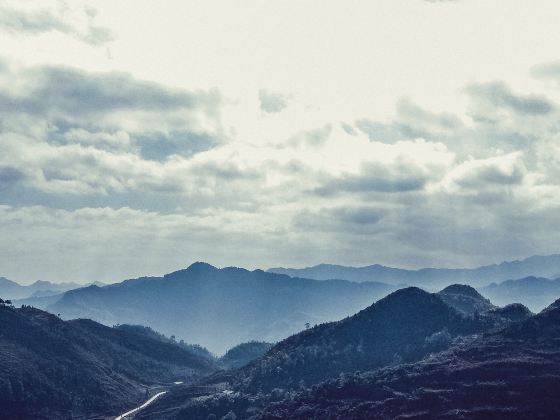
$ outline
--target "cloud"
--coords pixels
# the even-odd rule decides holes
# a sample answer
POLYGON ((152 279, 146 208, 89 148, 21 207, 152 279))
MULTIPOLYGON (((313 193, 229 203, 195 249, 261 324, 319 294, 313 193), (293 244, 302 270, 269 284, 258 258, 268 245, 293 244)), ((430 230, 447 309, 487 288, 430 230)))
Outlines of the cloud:
POLYGON ((483 191, 486 187, 519 185, 522 181, 527 171, 524 165, 522 153, 515 152, 510 154, 484 159, 474 159, 468 160, 458 165, 451 171, 447 174, 445 182, 452 183, 460 187, 478 192, 483 191))
POLYGON ((355 124, 357 129, 368 135, 370 140, 382 142, 390 144, 401 140, 421 138, 437 140, 448 139, 456 134, 463 129, 463 124, 459 118, 449 113, 435 113, 426 110, 406 99, 401 99, 397 105, 397 112, 394 120, 390 123, 375 121, 366 118, 357 120, 355 124))
POLYGON ((339 234, 362 234, 366 232, 371 234, 379 231, 380 227, 379 223, 386 213, 382 208, 370 206, 364 206, 346 205, 348 206, 327 207, 317 210, 311 210, 307 209, 296 213, 292 218, 291 222, 296 230, 317 233, 333 232, 339 234))
POLYGON ((549 114, 554 108, 553 104, 545 97, 537 95, 515 95, 503 82, 492 82, 481 84, 472 84, 467 88, 467 92, 475 98, 488 105, 498 108, 505 108, 513 111, 519 114, 534 115, 538 115, 549 114))
POLYGON ((555 81, 560 82, 560 60, 555 61, 538 65, 534 67, 531 72, 534 77, 545 79, 551 79, 555 81))
POLYGON ((258 118, 253 136, 241 136, 224 123, 222 115, 229 102, 217 91, 174 88, 117 72, 99 73, 58 66, 20 67, 0 62, 0 236, 16 239, 0 246, 0 256, 7 262, 4 275, 36 277, 45 272, 54 278, 58 272, 47 263, 58 258, 68 280, 73 272, 82 279, 102 278, 116 280, 129 275, 156 274, 202 259, 221 265, 307 265, 326 261, 349 264, 379 263, 421 265, 428 261, 435 265, 463 265, 542 252, 560 244, 549 232, 560 206, 558 109, 551 100, 535 95, 520 95, 505 84, 483 84, 468 92, 470 114, 454 114, 429 109, 404 98, 397 105, 393 116, 385 121, 372 118, 317 120, 269 140, 269 134, 291 114, 286 111, 274 118, 258 118), (21 264, 21 254, 38 264, 21 264), (107 267, 99 267, 99 258, 107 262, 107 267))
POLYGON ((389 193, 398 193, 412 191, 417 191, 423 189, 429 178, 421 171, 416 171, 406 165, 402 165, 397 167, 387 166, 376 163, 363 164, 361 173, 357 175, 345 175, 341 177, 331 178, 322 185, 314 190, 314 193, 324 196, 352 193, 372 193, 376 192, 389 193))
POLYGON ((125 73, 90 73, 72 68, 47 66, 21 70, 8 73, 19 88, 13 89, 7 86, 0 95, 0 123, 5 131, 15 131, 37 136, 37 131, 44 132, 47 141, 56 144, 67 144, 74 143, 112 150, 117 149, 132 151, 137 150, 148 159, 163 160, 174 154, 190 155, 214 147, 223 137, 220 119, 221 97, 217 91, 199 91, 193 92, 181 89, 173 89, 151 82, 138 80, 125 73))
POLYGON ((320 146, 326 142, 331 134, 332 130, 332 125, 327 125, 317 129, 300 132, 292 136, 283 146, 295 147, 304 146, 308 146, 315 147, 320 146))
POLYGON ((259 89, 259 95, 260 107, 263 112, 270 113, 278 113, 287 107, 288 103, 288 99, 286 96, 279 93, 275 93, 264 89, 259 89))
POLYGON ((17 168, 9 166, 0 166, 0 190, 11 187, 15 185, 25 177, 25 174, 17 168))
POLYGON ((58 32, 67 35, 94 46, 103 45, 114 40, 114 35, 108 28, 101 26, 95 25, 94 20, 97 12, 91 8, 72 8, 65 4, 64 6, 57 9, 41 9, 29 10, 6 7, 0 8, 0 29, 15 34, 37 35, 50 32, 58 32))
POLYGON ((15 96, 11 98, 11 105, 16 107, 17 112, 38 113, 54 112, 67 113, 76 112, 87 117, 93 117, 121 110, 146 111, 162 110, 167 111, 204 106, 207 110, 216 111, 215 107, 219 104, 219 96, 216 92, 204 93, 194 93, 183 90, 174 90, 155 83, 137 80, 126 73, 87 73, 78 69, 61 67, 39 67, 24 73, 26 85, 19 97, 15 96))

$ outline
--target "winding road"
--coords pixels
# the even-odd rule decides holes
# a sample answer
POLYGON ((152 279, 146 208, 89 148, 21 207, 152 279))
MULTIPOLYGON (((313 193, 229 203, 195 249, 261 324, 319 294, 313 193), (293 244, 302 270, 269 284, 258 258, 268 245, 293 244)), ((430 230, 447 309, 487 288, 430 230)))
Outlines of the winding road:
POLYGON ((168 391, 163 391, 156 394, 150 398, 141 405, 127 412, 116 417, 115 420, 124 420, 129 416, 131 416, 138 412, 146 407, 162 395, 166 393, 168 391))

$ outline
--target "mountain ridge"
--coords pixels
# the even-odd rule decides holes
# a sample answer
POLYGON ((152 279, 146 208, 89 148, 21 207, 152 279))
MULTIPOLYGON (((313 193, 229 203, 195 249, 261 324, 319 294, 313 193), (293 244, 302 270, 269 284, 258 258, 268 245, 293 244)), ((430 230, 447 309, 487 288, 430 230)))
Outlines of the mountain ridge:
POLYGON ((553 277, 560 274, 560 254, 553 254, 549 255, 534 255, 520 260, 506 261, 496 264, 485 265, 472 268, 422 268, 414 270, 385 266, 377 264, 356 267, 332 264, 323 264, 302 268, 287 268, 279 267, 269 268, 266 272, 271 272, 321 280, 337 278, 360 282, 369 281, 377 281, 392 284, 407 284, 413 286, 419 286, 435 288, 440 288, 453 283, 461 283, 476 287, 481 287, 493 282, 525 277, 531 275, 542 277, 553 277))

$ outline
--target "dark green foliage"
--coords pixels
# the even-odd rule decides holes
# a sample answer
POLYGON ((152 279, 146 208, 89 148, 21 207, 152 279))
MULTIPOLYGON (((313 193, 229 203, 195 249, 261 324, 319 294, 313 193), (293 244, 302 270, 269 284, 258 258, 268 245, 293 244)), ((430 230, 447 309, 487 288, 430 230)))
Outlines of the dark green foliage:
MULTIPOLYGON (((230 415, 238 419, 301 419, 387 419, 400 418, 429 419, 551 419, 560 417, 558 400, 560 385, 560 299, 541 313, 499 329, 473 335, 455 338, 447 350, 431 354, 419 361, 360 372, 347 372, 319 383, 290 390, 277 388, 264 393, 237 387, 225 392, 223 380, 235 385, 237 375, 245 373, 246 369, 209 379, 210 386, 187 387, 172 393, 140 414, 140 419, 160 419, 164 418, 202 420, 230 415)), ((415 290, 408 290, 390 305, 387 300, 384 305, 393 306, 394 302, 411 303, 428 300, 415 290)), ((430 336, 445 341, 452 335, 447 329, 430 336)), ((525 312, 521 306, 504 308, 503 314, 525 312)), ((286 352, 293 337, 274 348, 266 355, 265 359, 281 345, 286 352)), ((428 325, 425 318, 419 325, 428 325)), ((435 310, 440 305, 433 300, 435 310)), ((361 312, 365 316, 372 309, 361 312)), ((298 340, 305 339, 302 332, 298 340)), ((494 318, 490 315, 482 319, 494 318)))
POLYGON ((357 419, 416 418, 420 419, 437 418, 494 419, 551 419, 560 417, 560 408, 558 401, 560 386, 560 304, 521 323, 513 324, 500 332, 489 334, 468 341, 420 362, 374 372, 350 375, 322 383, 295 396, 276 403, 272 402, 254 419, 311 419, 334 418, 357 419))
POLYGON ((236 346, 227 351, 225 355, 220 358, 220 362, 226 369, 239 368, 264 355, 269 350, 272 348, 273 344, 264 342, 252 341, 247 343, 243 343, 236 346))
POLYGON ((338 322, 320 325, 288 338, 274 347, 262 358, 252 363, 241 371, 237 379, 237 385, 244 389, 255 391, 269 391, 274 388, 290 388, 295 389, 303 385, 308 385, 343 373, 358 370, 369 370, 384 366, 417 360, 432 352, 441 350, 451 343, 452 338, 485 330, 491 325, 487 319, 478 317, 465 317, 448 305, 436 294, 431 294, 417 288, 408 288, 397 291, 353 316, 338 322))
POLYGON ((438 294, 446 303, 465 315, 473 315, 476 313, 484 313, 496 307, 486 298, 485 298, 472 287, 467 285, 453 284, 441 290, 438 294))
POLYGON ((144 398, 146 385, 172 382, 178 379, 186 381, 212 370, 213 366, 209 361, 172 344, 163 342, 127 331, 106 327, 89 320, 62 321, 57 317, 46 312, 28 307, 18 309, 2 306, 0 310, 0 407, 5 418, 41 418, 56 419, 98 414, 113 415, 133 406, 144 398))
POLYGON ((175 344, 191 353, 210 360, 213 364, 216 360, 215 356, 206 348, 197 344, 192 344, 186 343, 182 340, 177 341, 173 338, 169 338, 163 334, 156 331, 149 327, 138 325, 121 324, 123 325, 116 325, 115 328, 132 333, 146 336, 165 343, 175 344))
POLYGON ((513 303, 500 308, 495 308, 490 311, 490 314, 494 314, 507 320, 516 322, 525 320, 529 318, 533 315, 529 309, 523 305, 518 303, 513 303))

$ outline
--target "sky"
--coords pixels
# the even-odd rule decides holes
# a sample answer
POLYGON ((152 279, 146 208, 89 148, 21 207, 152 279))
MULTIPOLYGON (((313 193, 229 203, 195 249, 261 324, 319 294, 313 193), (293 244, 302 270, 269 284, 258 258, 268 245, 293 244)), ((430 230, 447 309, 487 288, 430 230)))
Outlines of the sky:
POLYGON ((438 0, 374 0, 112 1, 17 1, 3 1, 0 6, 0 275, 26 284, 35 280, 112 282, 144 275, 160 275, 202 260, 218 266, 255 268, 307 266, 322 263, 353 265, 381 264, 399 267, 469 267, 560 251, 559 219, 560 207, 560 4, 555 0, 516 1, 438 0))

